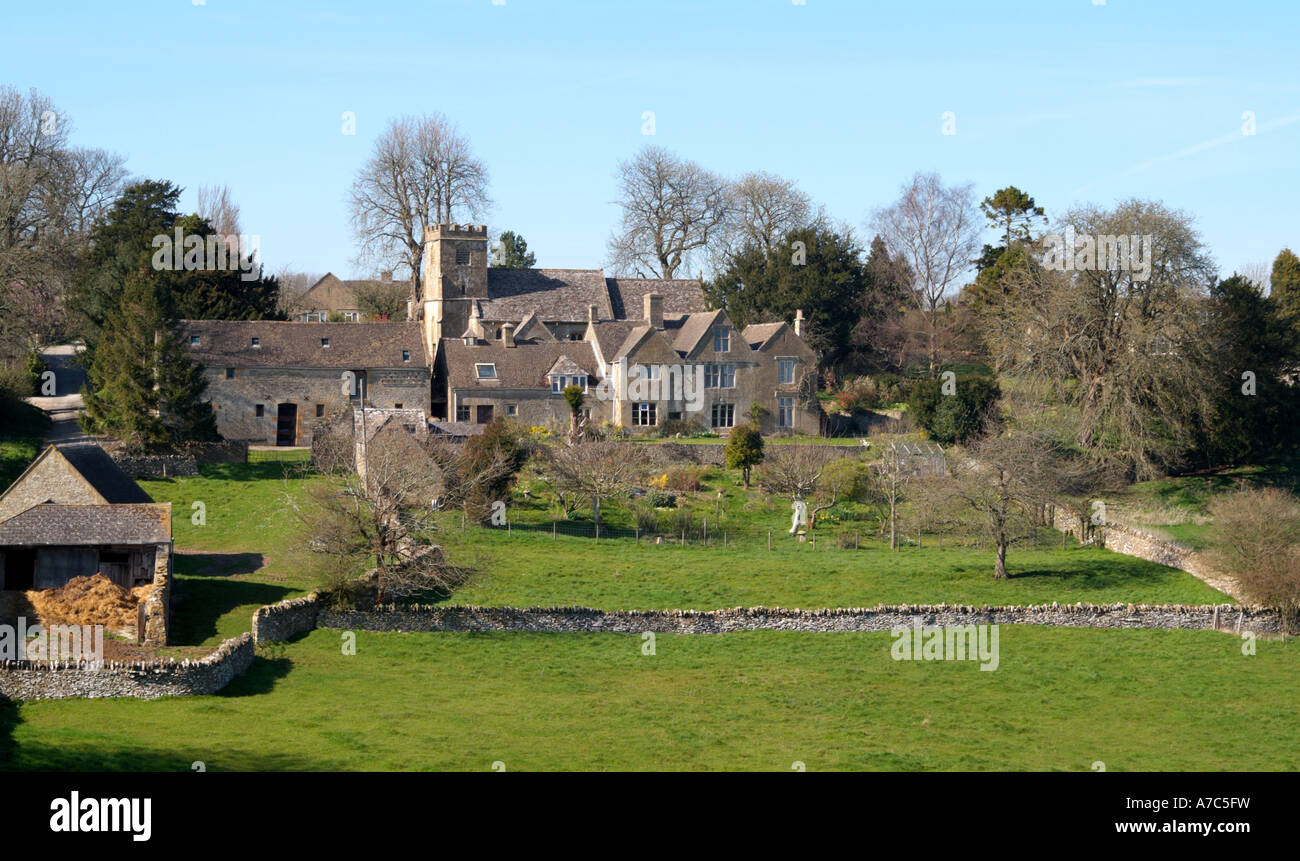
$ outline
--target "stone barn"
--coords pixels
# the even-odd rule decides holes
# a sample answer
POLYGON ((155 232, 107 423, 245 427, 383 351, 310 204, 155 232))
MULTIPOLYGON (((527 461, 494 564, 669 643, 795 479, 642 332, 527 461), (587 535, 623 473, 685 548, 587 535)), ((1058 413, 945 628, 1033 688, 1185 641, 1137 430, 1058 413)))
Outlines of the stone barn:
POLYGON ((0 590, 50 589, 60 587, 75 577, 100 573, 127 590, 170 575, 172 544, 170 503, 157 504, 109 458, 97 444, 49 446, 0 497, 0 590))

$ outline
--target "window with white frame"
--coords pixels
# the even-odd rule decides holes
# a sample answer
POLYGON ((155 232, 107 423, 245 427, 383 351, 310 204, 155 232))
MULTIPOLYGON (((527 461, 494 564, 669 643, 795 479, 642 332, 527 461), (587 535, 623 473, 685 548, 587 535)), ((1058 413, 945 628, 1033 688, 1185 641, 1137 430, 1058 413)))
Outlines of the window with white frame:
POLYGON ((734 426, 735 408, 735 404, 725 403, 716 403, 712 405, 712 419, 711 426, 715 428, 730 428, 734 426))
POLYGON ((588 388, 588 376, 584 374, 577 375, 550 375, 551 387, 552 394, 561 394, 563 390, 569 386, 574 385, 580 386, 585 393, 588 388))
POLYGON ((778 397, 778 426, 782 428, 790 428, 794 426, 794 399, 790 397, 778 397))
POLYGON ((729 352, 730 336, 730 331, 729 327, 721 326, 713 329, 714 343, 714 352, 729 352))
POLYGON ((652 402, 633 403, 632 416, 632 424, 635 426, 653 426, 657 424, 657 413, 656 404, 652 402))
POLYGON ((497 379, 497 371, 494 363, 476 363, 475 366, 476 375, 478 379, 497 379))
POLYGON ((466 422, 470 421, 470 406, 458 405, 456 408, 456 421, 461 422, 466 422))
POLYGON ((795 372, 796 360, 792 358, 778 358, 777 362, 778 366, 778 380, 779 384, 793 384, 795 381, 795 372))
POLYGON ((359 322, 359 311, 345 311, 341 313, 346 322, 359 322))
POLYGON ((705 364, 705 388, 735 388, 735 378, 736 366, 732 364, 705 364))

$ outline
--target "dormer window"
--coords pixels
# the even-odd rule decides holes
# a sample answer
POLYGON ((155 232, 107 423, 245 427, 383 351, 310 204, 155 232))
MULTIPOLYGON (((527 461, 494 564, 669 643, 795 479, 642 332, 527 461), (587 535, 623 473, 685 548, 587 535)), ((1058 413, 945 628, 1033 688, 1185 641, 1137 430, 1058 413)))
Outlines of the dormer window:
POLYGON ((321 338, 320 343, 322 348, 328 348, 330 345, 329 338, 321 338))
POLYGON ((584 374, 570 375, 561 375, 558 374, 550 376, 551 390, 553 394, 562 394, 563 390, 569 386, 574 385, 581 387, 585 394, 588 389, 588 376, 584 374))
POLYGON ((476 363, 475 366, 476 375, 478 379, 497 379, 497 375, 496 368, 494 363, 476 363))
POLYGON ((260 348, 260 338, 256 337, 251 337, 251 348, 260 348))
POLYGON ((200 336, 196 335, 191 335, 189 339, 190 346, 200 346, 200 336))
POLYGON ((730 331, 729 327, 722 326, 714 329, 714 352, 729 352, 730 336, 730 331))

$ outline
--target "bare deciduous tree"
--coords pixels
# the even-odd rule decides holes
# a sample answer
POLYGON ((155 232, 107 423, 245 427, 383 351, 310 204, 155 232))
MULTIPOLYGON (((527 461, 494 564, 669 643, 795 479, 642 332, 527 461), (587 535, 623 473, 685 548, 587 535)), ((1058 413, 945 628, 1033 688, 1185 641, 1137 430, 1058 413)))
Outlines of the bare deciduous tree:
MULTIPOLYGON (((411 434, 399 426, 389 426, 375 433, 366 443, 364 478, 353 469, 339 468, 334 480, 313 484, 303 502, 288 494, 288 502, 307 528, 312 548, 325 560, 326 585, 339 590, 366 572, 378 602, 430 591, 447 591, 464 580, 465 570, 448 562, 443 552, 432 540, 436 527, 433 501, 445 492, 445 477, 435 461, 411 434)), ((335 454, 341 459, 346 458, 346 447, 341 445, 335 454)))
POLYGON ((544 450, 545 468, 553 478, 554 485, 564 492, 592 500, 593 522, 600 523, 600 500, 627 491, 643 470, 641 463, 631 455, 629 446, 611 441, 585 441, 570 445, 551 445, 544 450))
POLYGON ((725 255, 747 246, 756 246, 769 255, 789 232, 810 226, 820 218, 809 196, 798 188, 793 182, 772 174, 763 172, 750 172, 731 184, 731 200, 729 216, 724 228, 725 234, 719 246, 725 255))
POLYGON ((937 373, 943 310, 958 281, 969 271, 980 249, 981 220, 971 185, 945 186, 938 174, 917 174, 902 188, 900 198, 891 206, 877 210, 872 217, 872 228, 884 241, 891 255, 907 263, 913 278, 912 300, 926 321, 930 374, 937 373))
POLYGON ((226 236, 241 234, 240 209, 227 185, 216 185, 214 186, 199 186, 197 193, 197 214, 204 218, 216 233, 226 236))
POLYGON ((732 208, 731 189, 726 180, 695 163, 681 158, 661 147, 647 145, 632 159, 621 163, 618 168, 619 198, 617 202, 622 210, 620 226, 608 242, 611 266, 618 272, 646 277, 674 278, 713 243, 720 242, 732 208))
POLYGON ((864 497, 868 491, 870 477, 862 462, 854 458, 837 456, 812 446, 800 445, 771 445, 766 448, 763 462, 760 468, 760 483, 767 492, 809 504, 809 528, 815 527, 817 515, 844 500, 864 497))
POLYGON ((443 114, 395 118, 375 143, 373 152, 352 183, 349 202, 351 219, 359 246, 358 261, 368 266, 409 269, 417 296, 421 295, 425 227, 440 223, 451 223, 458 213, 479 217, 490 207, 488 169, 472 152, 469 142, 443 114))

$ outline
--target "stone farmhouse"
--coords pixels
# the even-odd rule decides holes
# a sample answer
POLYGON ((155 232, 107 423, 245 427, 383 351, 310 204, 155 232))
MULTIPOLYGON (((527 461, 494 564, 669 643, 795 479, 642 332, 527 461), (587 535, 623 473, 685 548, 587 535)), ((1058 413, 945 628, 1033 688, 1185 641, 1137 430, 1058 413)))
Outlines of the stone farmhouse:
POLYGON ((818 433, 823 418, 812 392, 817 370, 815 354, 802 339, 802 314, 792 322, 756 324, 739 331, 723 311, 709 311, 698 279, 608 278, 601 269, 502 269, 489 267, 486 225, 435 225, 426 230, 421 295, 410 296, 408 322, 320 323, 329 311, 344 311, 350 283, 328 276, 307 292, 320 298, 310 322, 184 321, 181 326, 195 359, 205 366, 220 433, 228 439, 283 445, 310 445, 313 423, 350 406, 423 411, 433 423, 463 435, 500 417, 533 426, 568 425, 569 409, 561 394, 566 385, 579 384, 588 392, 584 407, 587 420, 646 433, 668 421, 692 420, 723 433, 744 419, 754 403, 763 408, 762 431, 818 433))
POLYGON ((329 272, 297 297, 293 304, 292 319, 298 322, 327 322, 331 315, 338 315, 345 322, 361 322, 364 315, 359 306, 358 291, 365 288, 380 285, 402 285, 410 290, 410 281, 393 281, 392 271, 384 271, 378 280, 343 280, 329 272))
POLYGON ((172 548, 171 503, 157 504, 96 444, 48 446, 0 497, 0 590, 55 589, 74 577, 102 574, 126 590, 170 577, 172 548))

